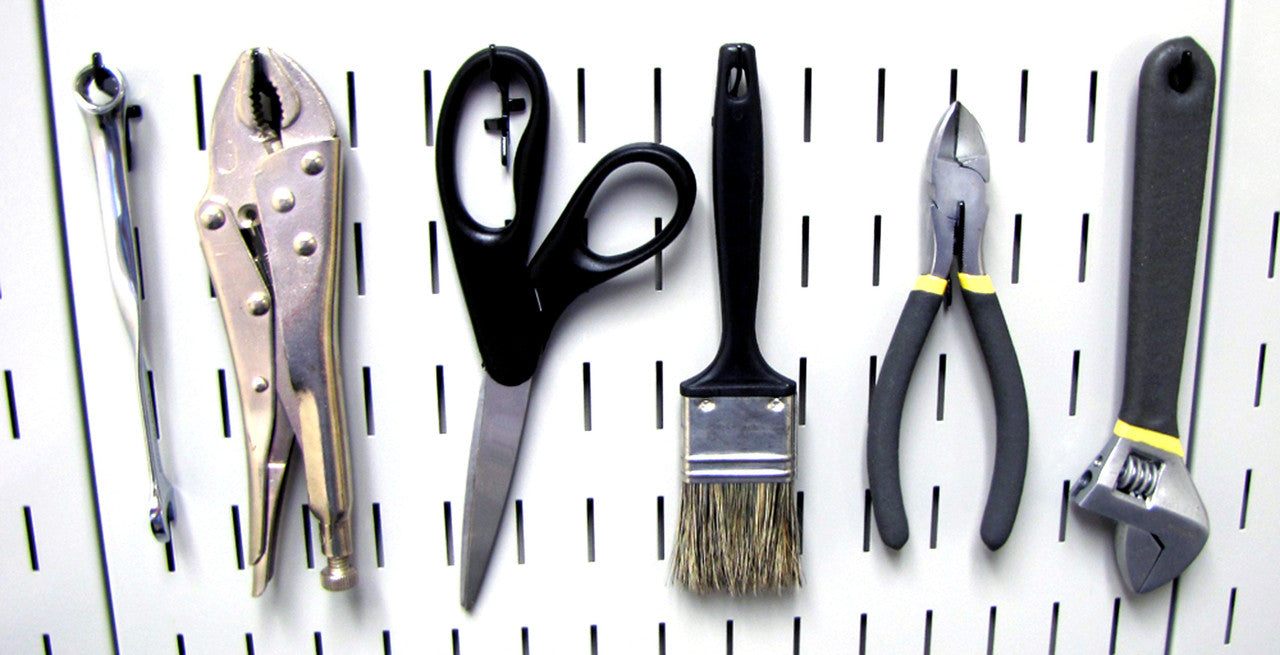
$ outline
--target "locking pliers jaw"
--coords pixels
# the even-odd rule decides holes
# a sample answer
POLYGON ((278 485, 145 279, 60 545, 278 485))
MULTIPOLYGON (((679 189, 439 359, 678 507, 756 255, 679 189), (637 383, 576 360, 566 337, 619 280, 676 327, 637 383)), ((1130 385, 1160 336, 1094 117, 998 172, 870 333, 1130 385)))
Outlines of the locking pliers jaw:
POLYGON ((316 83, 291 58, 265 48, 242 52, 220 95, 213 116, 210 184, 196 211, 198 230, 228 334, 243 413, 249 472, 250 504, 250 559, 253 564, 254 596, 263 591, 272 574, 274 536, 289 459, 295 440, 303 451, 310 509, 320 523, 321 549, 329 560, 321 575, 323 587, 336 591, 353 587, 358 576, 350 562, 352 543, 349 515, 351 493, 341 378, 337 358, 336 314, 341 226, 341 147, 331 111, 316 83))
POLYGON ((930 209, 934 233, 934 255, 931 275, 946 279, 955 260, 960 271, 970 275, 983 275, 981 244, 987 218, 986 184, 990 178, 989 161, 980 126, 970 112, 958 102, 953 102, 941 119, 932 139, 930 149, 930 183, 929 187, 930 209))

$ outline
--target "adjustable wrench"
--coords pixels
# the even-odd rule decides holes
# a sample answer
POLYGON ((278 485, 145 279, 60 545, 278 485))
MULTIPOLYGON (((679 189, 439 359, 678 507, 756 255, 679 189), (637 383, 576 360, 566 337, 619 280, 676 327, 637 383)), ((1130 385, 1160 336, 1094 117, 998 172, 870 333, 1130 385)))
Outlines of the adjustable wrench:
POLYGON ((1202 212, 1210 130, 1216 84, 1214 64, 1192 38, 1185 37, 1163 42, 1146 57, 1140 74, 1134 168, 1128 322, 1123 399, 1113 435, 1072 488, 1071 499, 1081 508, 1116 521, 1114 544, 1119 568, 1127 587, 1138 593, 1148 592, 1176 578, 1195 559, 1209 538, 1208 515, 1186 467, 1177 424, 1177 407, 1202 212))

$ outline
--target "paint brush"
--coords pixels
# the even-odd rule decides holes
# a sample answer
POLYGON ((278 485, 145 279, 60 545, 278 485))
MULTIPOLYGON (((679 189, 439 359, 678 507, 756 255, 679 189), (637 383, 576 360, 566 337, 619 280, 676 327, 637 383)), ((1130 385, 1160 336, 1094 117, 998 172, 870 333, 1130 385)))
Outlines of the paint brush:
POLYGON ((698 594, 718 591, 738 595, 789 589, 800 583, 798 524, 794 496, 795 382, 772 369, 760 353, 755 326, 758 294, 763 182, 763 147, 761 109, 754 48, 746 44, 728 44, 720 49, 713 128, 713 186, 721 313, 721 339, 716 357, 704 371, 683 382, 684 476, 678 532, 673 560, 673 579, 698 594))

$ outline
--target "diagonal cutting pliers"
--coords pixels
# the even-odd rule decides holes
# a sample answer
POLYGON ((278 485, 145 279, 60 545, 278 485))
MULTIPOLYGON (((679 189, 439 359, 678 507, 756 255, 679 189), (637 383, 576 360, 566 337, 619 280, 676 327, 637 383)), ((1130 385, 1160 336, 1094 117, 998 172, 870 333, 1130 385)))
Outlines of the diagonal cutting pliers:
POLYGON ((867 462, 874 512, 883 543, 897 550, 905 544, 909 534, 902 495, 899 466, 899 438, 904 402, 912 373, 937 312, 942 304, 953 265, 982 351, 993 389, 997 424, 995 463, 981 530, 982 541, 992 550, 1002 547, 1010 534, 1019 506, 1026 466, 1028 442, 1028 411, 1023 377, 1005 319, 990 278, 982 271, 981 244, 988 212, 985 191, 990 176, 988 156, 980 127, 971 113, 956 101, 947 108, 930 144, 930 213, 935 245, 932 269, 918 278, 898 321, 871 397, 867 446, 867 462))

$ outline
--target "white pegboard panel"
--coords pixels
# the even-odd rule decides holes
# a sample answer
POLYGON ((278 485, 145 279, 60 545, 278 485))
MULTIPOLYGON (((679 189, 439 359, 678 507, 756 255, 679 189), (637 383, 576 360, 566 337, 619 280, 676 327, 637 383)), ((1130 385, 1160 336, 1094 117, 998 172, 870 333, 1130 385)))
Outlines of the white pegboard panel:
MULTIPOLYGON (((98 653, 112 650, 112 632, 75 353, 51 139, 41 27, 36 3, 5 3, 0 9, 6 37, 0 40, 0 87, 6 90, 7 111, 0 125, 0 141, 7 145, 0 154, 0 205, 6 210, 0 223, 0 393, 0 591, 0 651, 7 653, 98 653)), ((108 450, 121 446, 108 440, 99 446, 108 450)))
POLYGON ((1280 598, 1280 572, 1263 562, 1275 560, 1279 459, 1272 444, 1280 421, 1280 396, 1276 380, 1277 345, 1280 341, 1280 290, 1275 275, 1276 232, 1280 224, 1280 188, 1269 182, 1280 176, 1280 137, 1274 127, 1272 108, 1280 98, 1280 86, 1264 53, 1274 41, 1275 27, 1280 24, 1280 7, 1264 2, 1234 2, 1231 12, 1222 100, 1223 123, 1219 136, 1218 173, 1198 387, 1200 391, 1193 425, 1192 472, 1212 519, 1211 545, 1179 582, 1172 653, 1274 652, 1277 638, 1272 612, 1280 598))
MULTIPOLYGON (((47 7, 51 73, 85 393, 116 630, 121 652, 738 653, 1164 652, 1169 628, 1170 589, 1138 597, 1124 591, 1114 567, 1109 526, 1063 509, 1064 485, 1081 471, 1109 433, 1119 401, 1133 112, 1138 68, 1147 51, 1168 37, 1191 34, 1217 59, 1222 49, 1224 2, 1085 2, 1033 12, 1013 1, 837 9, 806 2, 735 10, 662 1, 630 9, 578 2, 400 7, 313 2, 303 11, 230 1, 207 13, 157 1, 106 14, 74 1, 47 7), (198 147, 219 89, 240 49, 269 44, 296 58, 324 88, 348 143, 342 349, 356 493, 357 592, 323 593, 306 554, 300 470, 295 470, 281 527, 277 576, 265 598, 251 599, 232 518, 247 520, 243 444, 233 388, 224 414, 219 374, 232 368, 195 235, 193 213, 207 176, 207 154, 198 147), (479 371, 436 200, 430 123, 456 66, 490 41, 517 46, 535 55, 548 75, 553 114, 540 235, 593 162, 616 144, 655 138, 655 69, 661 69, 661 139, 690 158, 703 188, 690 227, 663 258, 663 291, 655 291, 652 263, 586 296, 561 319, 536 383, 522 456, 508 517, 480 604, 470 616, 457 607, 458 570, 447 554, 461 527, 463 479, 479 371), (694 598, 668 586, 666 560, 678 510, 678 383, 709 361, 717 334, 710 196, 710 115, 717 46, 733 39, 757 45, 765 113, 767 171, 760 335, 769 361, 804 384, 798 488, 804 493, 804 589, 790 596, 760 599, 694 598), (991 555, 976 536, 994 442, 994 416, 981 359, 961 305, 940 316, 920 363, 904 417, 904 489, 914 537, 901 553, 889 553, 867 522, 863 452, 870 360, 881 355, 927 248, 919 201, 925 146, 954 87, 984 126, 994 173, 986 254, 1028 381, 1033 447, 1019 520, 1008 546, 991 555), (128 346, 106 281, 91 162, 68 80, 96 49, 125 73, 146 116, 134 128, 133 188, 151 324, 163 454, 177 488, 179 514, 171 558, 145 529, 146 473, 128 346), (945 353, 947 375, 940 421, 937 363, 945 353), (578 121, 579 78, 585 91, 585 125, 578 121), (928 545, 936 487, 936 548, 928 545), (590 430, 583 404, 589 363, 590 430)), ((1186 581, 1173 630, 1179 647, 1225 626, 1199 624, 1226 602, 1220 590, 1239 587, 1237 622, 1265 607, 1265 563, 1223 560, 1186 581)), ((1238 498, 1242 463, 1207 439, 1192 446, 1196 480, 1229 479, 1238 498)), ((1233 433, 1258 451, 1248 534, 1260 540, 1280 527, 1265 510, 1264 433, 1233 433)), ((1229 557, 1221 510, 1203 485, 1216 530, 1199 564, 1229 557)), ((591 234, 610 246, 651 227, 642 218, 623 226, 597 220, 591 234)), ((1197 438, 1215 409, 1232 401, 1214 387, 1205 361, 1197 438)), ((1247 638, 1274 647, 1277 636, 1258 620, 1247 638)), ((1191 393, 1183 394, 1182 426, 1189 425, 1191 393)), ((1220 231, 1215 244, 1248 245, 1220 231)))

